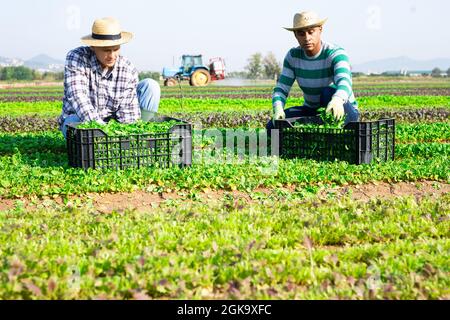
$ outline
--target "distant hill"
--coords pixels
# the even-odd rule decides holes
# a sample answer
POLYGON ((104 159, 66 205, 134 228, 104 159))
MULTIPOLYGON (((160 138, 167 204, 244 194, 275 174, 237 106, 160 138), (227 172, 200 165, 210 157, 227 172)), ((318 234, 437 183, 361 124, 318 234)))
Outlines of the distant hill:
POLYGON ((390 58, 371 61, 365 63, 352 66, 352 72, 377 73, 381 73, 387 71, 397 71, 404 70, 408 71, 423 70, 427 70, 431 71, 433 68, 437 67, 446 72, 450 66, 450 58, 440 58, 429 60, 415 60, 405 56, 400 57, 390 58))
POLYGON ((44 71, 51 71, 55 72, 64 70, 64 61, 63 61, 56 59, 44 54, 40 54, 30 59, 25 61, 24 65, 29 68, 44 71))

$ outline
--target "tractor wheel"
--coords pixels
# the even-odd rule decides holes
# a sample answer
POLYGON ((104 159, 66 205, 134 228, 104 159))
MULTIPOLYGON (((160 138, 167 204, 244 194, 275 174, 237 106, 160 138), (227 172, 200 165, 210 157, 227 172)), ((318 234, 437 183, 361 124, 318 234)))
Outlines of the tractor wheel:
POLYGON ((177 82, 176 81, 174 78, 169 78, 164 81, 164 86, 175 86, 177 82))
POLYGON ((190 82, 191 86, 205 86, 209 84, 211 80, 211 78, 210 74, 207 70, 201 69, 197 70, 191 75, 190 82))

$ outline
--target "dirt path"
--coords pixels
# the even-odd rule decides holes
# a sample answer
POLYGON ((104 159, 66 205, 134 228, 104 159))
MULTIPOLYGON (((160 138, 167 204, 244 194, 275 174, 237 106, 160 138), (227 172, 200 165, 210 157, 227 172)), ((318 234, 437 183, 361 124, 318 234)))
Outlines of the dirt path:
POLYGON ((450 192, 450 184, 441 182, 429 181, 420 181, 416 182, 401 182, 397 183, 373 182, 367 184, 345 187, 341 187, 328 191, 330 193, 334 193, 338 198, 350 193, 350 197, 355 200, 367 201, 376 198, 384 198, 382 199, 406 196, 413 196, 419 199, 425 196, 439 196, 450 192))
MULTIPOLYGON (((42 208, 59 208, 62 206, 74 206, 80 203, 90 203, 100 212, 108 213, 114 211, 120 212, 128 209, 132 209, 140 211, 148 211, 157 206, 161 203, 172 200, 179 201, 192 201, 176 193, 149 193, 140 191, 129 193, 91 193, 84 196, 70 196, 66 204, 61 197, 39 199, 33 201, 29 199, 20 199, 28 210, 34 210, 42 208)), ((320 191, 316 196, 321 199, 328 199, 332 198, 337 199, 348 196, 355 201, 366 201, 376 198, 382 198, 386 199, 404 196, 413 196, 419 199, 425 196, 439 196, 450 192, 450 184, 442 182, 428 181, 420 181, 416 182, 401 182, 392 184, 383 182, 373 182, 368 184, 339 187, 320 191)), ((206 190, 200 194, 198 201, 205 202, 215 202, 223 200, 226 195, 231 197, 236 200, 240 199, 250 204, 259 202, 259 200, 254 199, 247 193, 238 191, 206 190)), ((13 209, 17 204, 18 200, 4 199, 0 199, 0 211, 13 209)), ((274 192, 270 189, 258 189, 253 192, 268 196, 274 192)), ((295 188, 283 188, 284 191, 293 192, 295 188)))

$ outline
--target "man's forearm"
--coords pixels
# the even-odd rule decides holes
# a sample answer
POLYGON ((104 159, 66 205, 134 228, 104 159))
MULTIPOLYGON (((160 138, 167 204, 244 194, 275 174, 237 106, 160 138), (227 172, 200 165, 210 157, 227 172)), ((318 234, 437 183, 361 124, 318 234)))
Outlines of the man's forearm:
POLYGON ((82 122, 91 121, 101 120, 101 118, 98 113, 96 109, 93 106, 90 101, 86 101, 86 99, 81 97, 74 97, 68 101, 71 101, 72 106, 75 111, 77 115, 81 120, 82 122))
POLYGON ((123 99, 118 107, 117 114, 118 121, 122 123, 131 123, 135 122, 141 118, 141 115, 139 103, 135 89, 132 86, 128 91, 127 95, 123 99))

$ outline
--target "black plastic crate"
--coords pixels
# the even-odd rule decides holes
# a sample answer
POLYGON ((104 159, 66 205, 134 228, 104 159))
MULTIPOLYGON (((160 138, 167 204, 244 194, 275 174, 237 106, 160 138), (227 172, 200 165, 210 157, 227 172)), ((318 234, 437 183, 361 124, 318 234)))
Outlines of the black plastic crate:
POLYGON ((279 136, 280 157, 288 159, 297 158, 307 158, 322 161, 332 161, 336 160, 346 161, 352 164, 368 164, 374 161, 386 161, 394 159, 395 151, 395 119, 381 119, 376 121, 362 122, 351 122, 341 129, 337 129, 306 127, 294 127, 295 123, 310 124, 308 123, 319 124, 323 123, 320 117, 302 117, 275 121, 275 128, 280 129, 279 136))
POLYGON ((153 166, 162 167, 178 166, 183 167, 192 165, 192 129, 191 125, 180 120, 165 116, 159 116, 152 120, 158 122, 174 120, 182 122, 174 126, 164 133, 131 134, 126 136, 108 136, 102 129, 77 129, 79 123, 75 123, 68 125, 67 136, 67 146, 69 165, 73 167, 88 169, 88 168, 99 169, 114 169, 137 168, 153 166))

